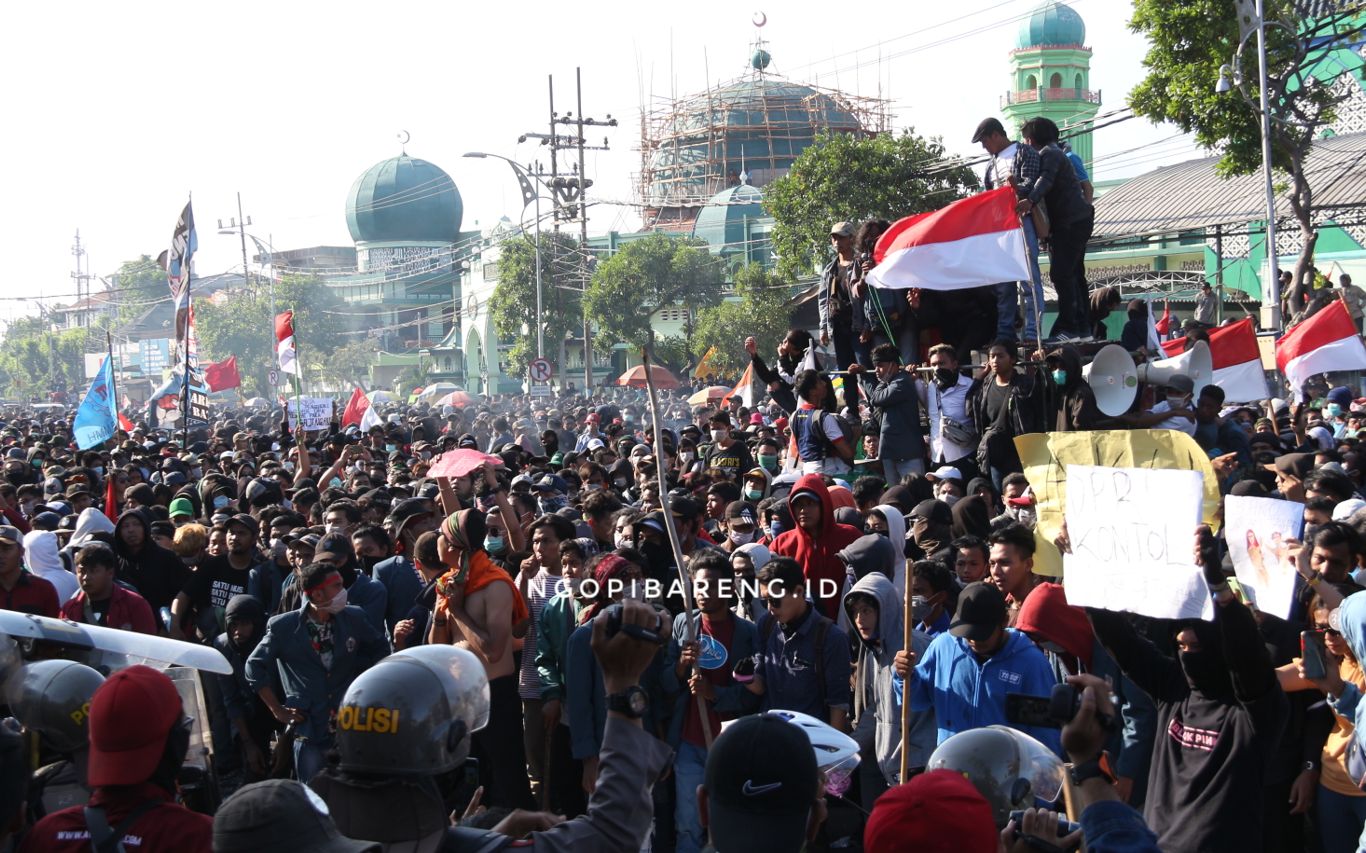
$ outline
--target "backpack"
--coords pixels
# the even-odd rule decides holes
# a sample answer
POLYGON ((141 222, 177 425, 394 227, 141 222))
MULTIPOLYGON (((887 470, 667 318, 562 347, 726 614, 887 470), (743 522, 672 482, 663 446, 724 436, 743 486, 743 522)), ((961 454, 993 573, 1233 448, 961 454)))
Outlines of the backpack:
MULTIPOLYGON (((832 621, 815 610, 814 603, 812 609, 812 615, 817 621, 814 629, 815 637, 814 649, 815 653, 814 667, 818 681, 821 705, 825 705, 826 692, 824 656, 825 643, 832 621)), ((775 629, 778 620, 771 616, 764 622, 760 630, 760 641, 759 646, 761 655, 766 650, 767 644, 775 629)))

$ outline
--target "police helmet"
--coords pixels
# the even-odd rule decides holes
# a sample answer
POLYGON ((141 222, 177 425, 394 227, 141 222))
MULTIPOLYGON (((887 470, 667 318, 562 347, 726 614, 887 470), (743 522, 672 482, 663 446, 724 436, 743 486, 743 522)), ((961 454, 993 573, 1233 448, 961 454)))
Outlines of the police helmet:
POLYGON ((448 645, 424 645, 388 656, 355 679, 345 693, 337 715, 336 743, 342 771, 389 776, 434 776, 461 766, 469 755, 469 735, 488 723, 490 696, 487 678, 482 664, 471 651, 448 645))
POLYGON ((1015 729, 995 725, 958 733, 941 743, 930 756, 925 770, 948 769, 960 773, 972 783, 989 803, 998 829, 1003 829, 1008 822, 1010 811, 1035 807, 1039 801, 1054 803, 1061 793, 1064 777, 1064 767, 1060 759, 1039 741, 1015 729))
POLYGON ((12 709, 16 718, 27 728, 39 732, 52 747, 61 753, 72 753, 88 744, 88 721, 91 699, 105 678, 93 668, 76 662, 60 660, 43 660, 28 663, 12 688, 12 709))

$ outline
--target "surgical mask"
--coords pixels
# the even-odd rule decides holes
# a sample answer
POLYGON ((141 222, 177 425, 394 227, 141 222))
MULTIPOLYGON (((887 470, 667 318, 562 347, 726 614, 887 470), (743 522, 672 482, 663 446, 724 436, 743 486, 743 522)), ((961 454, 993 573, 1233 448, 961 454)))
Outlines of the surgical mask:
POLYGON ((912 620, 917 624, 924 623, 932 611, 932 607, 928 601, 924 596, 914 595, 911 601, 912 620))
POLYGON ((93 466, 91 469, 93 473, 97 476, 103 476, 105 470, 103 466, 93 466))
POLYGON ((339 488, 343 486, 343 481, 337 477, 333 477, 328 486, 334 488, 339 488))
POLYGON ((755 532, 751 530, 746 532, 731 531, 728 535, 729 541, 738 546, 748 544, 754 541, 755 537, 755 532))
POLYGON ((685 466, 691 464, 696 457, 694 452, 688 451, 679 452, 679 460, 681 464, 685 466))
POLYGON ((1055 385, 1062 386, 1067 382, 1067 372, 1064 370, 1058 369, 1051 372, 1051 376, 1055 385))
POLYGON ((722 429, 714 429, 710 431, 710 436, 713 442, 719 442, 724 441, 729 431, 722 429))
POLYGON ((616 549, 634 548, 634 543, 630 537, 622 534, 616 534, 614 537, 614 545, 616 549))
POLYGON ((615 487, 618 489, 625 489, 629 481, 625 478, 616 478, 613 482, 615 487))
POLYGON ((215 496, 213 499, 213 505, 214 509, 222 509, 228 506, 230 499, 226 496, 215 496))
POLYGON ((1343 412, 1341 405, 1334 403, 1331 403, 1327 405, 1328 416, 1335 418, 1342 416, 1343 412))
POLYGON ((40 459, 33 459, 32 462, 33 467, 39 469, 43 468, 44 460, 40 459))
POLYGON ((758 456, 758 463, 761 467, 770 472, 776 472, 778 468, 778 456, 763 454, 758 456))
POLYGON ((347 591, 344 587, 331 601, 321 606, 321 610, 334 615, 342 611, 347 606, 347 591))
POLYGON ((1170 408, 1175 409, 1186 408, 1187 404, 1186 398, 1183 394, 1182 396, 1167 396, 1167 402, 1170 408))
POLYGON ((946 494, 941 494, 938 499, 951 507, 957 503, 960 498, 960 496, 950 493, 946 494))
POLYGON ((784 530, 782 524, 776 519, 770 523, 770 537, 776 539, 784 530))
POLYGON ((958 375, 957 371, 948 368, 940 367, 934 369, 934 377, 937 384, 942 387, 945 388, 956 384, 958 375))
POLYGON ((390 443, 385 445, 385 449, 386 453, 391 453, 395 452, 398 448, 395 444, 390 443))
POLYGON ((758 501, 763 499, 763 492, 761 489, 747 488, 743 492, 743 497, 749 501, 758 501))
POLYGON ((505 549, 505 539, 500 536, 494 536, 490 535, 486 537, 484 545, 487 552, 493 554, 501 554, 505 549))

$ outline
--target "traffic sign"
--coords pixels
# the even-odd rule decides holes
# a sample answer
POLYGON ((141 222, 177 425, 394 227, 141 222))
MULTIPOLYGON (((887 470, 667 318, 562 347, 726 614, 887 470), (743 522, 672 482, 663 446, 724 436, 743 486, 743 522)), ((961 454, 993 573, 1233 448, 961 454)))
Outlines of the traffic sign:
POLYGON ((277 370, 271 369, 268 375, 269 382, 271 386, 278 386, 279 382, 279 374, 277 370))
POLYGON ((550 380, 552 376, 553 370, 551 363, 546 359, 542 357, 534 358, 530 363, 529 368, 530 379, 534 382, 546 382, 550 380))
POLYGON ((533 383, 530 388, 530 393, 532 397, 553 397, 553 392, 549 384, 537 383, 533 383))

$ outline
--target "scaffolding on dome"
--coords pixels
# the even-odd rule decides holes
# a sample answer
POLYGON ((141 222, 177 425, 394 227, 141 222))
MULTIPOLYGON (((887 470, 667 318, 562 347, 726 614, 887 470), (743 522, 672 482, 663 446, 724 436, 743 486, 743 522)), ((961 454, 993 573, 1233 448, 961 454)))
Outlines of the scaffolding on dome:
POLYGON ((770 56, 760 47, 751 61, 754 70, 749 74, 682 99, 655 98, 652 107, 641 109, 641 169, 636 179, 645 229, 690 230, 700 208, 719 192, 742 183, 742 172, 748 175, 748 183, 760 188, 785 174, 798 155, 821 133, 845 133, 867 138, 891 131, 889 101, 791 81, 765 71, 770 56))

